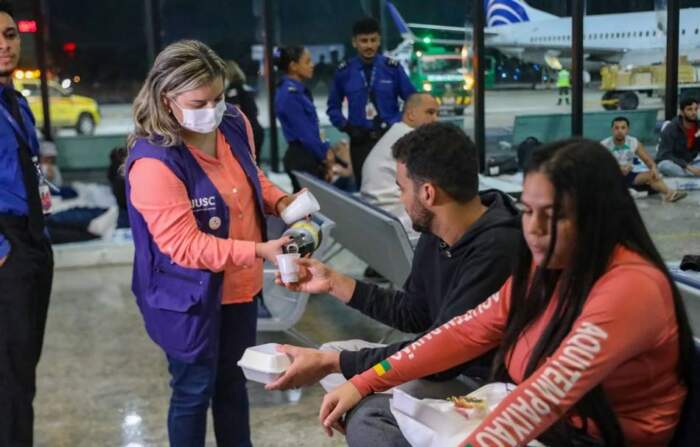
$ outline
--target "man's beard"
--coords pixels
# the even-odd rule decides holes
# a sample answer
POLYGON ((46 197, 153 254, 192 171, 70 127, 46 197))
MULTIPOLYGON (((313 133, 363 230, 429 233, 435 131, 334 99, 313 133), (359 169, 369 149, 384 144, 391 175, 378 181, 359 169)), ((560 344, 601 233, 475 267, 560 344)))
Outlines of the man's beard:
POLYGON ((416 199, 413 215, 409 214, 409 216, 411 219, 413 229, 418 232, 423 233, 431 233, 431 224, 434 217, 434 213, 429 210, 418 203, 416 199))

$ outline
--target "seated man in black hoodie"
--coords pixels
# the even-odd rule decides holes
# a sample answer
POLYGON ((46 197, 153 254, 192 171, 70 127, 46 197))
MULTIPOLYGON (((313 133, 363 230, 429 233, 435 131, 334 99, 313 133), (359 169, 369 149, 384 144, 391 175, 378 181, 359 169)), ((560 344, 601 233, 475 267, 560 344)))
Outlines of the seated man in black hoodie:
POLYGON ((682 97, 679 104, 680 113, 663 128, 661 132, 656 161, 659 171, 664 175, 670 177, 695 177, 700 176, 700 124, 698 120, 698 100, 690 96, 682 97))
MULTIPOLYGON (((403 291, 389 290, 361 282, 332 270, 316 260, 303 259, 298 262, 303 266, 299 283, 287 285, 290 289, 316 293, 329 293, 343 302, 376 320, 404 332, 423 334, 477 306, 498 290, 510 274, 510 258, 517 248, 521 234, 517 211, 509 197, 497 191, 478 192, 478 152, 472 141, 457 127, 444 123, 433 123, 418 128, 398 140, 393 147, 393 155, 397 162, 397 182, 401 191, 401 199, 416 230, 422 233, 415 250, 411 274, 406 281, 403 291)), ((280 348, 294 359, 292 365, 278 381, 268 385, 268 389, 285 389, 313 384, 328 374, 341 373, 347 380, 421 338, 417 335, 399 343, 356 350, 328 351, 302 348, 285 345, 280 348)), ((376 395, 370 397, 353 412, 347 429, 349 445, 369 445, 376 441, 383 445, 407 445, 393 419, 386 395, 376 395)), ((419 397, 441 397, 468 392, 453 379, 461 374, 470 377, 487 378, 491 363, 489 355, 428 379, 450 383, 436 391, 425 391, 428 387, 412 387, 408 392, 419 397)))

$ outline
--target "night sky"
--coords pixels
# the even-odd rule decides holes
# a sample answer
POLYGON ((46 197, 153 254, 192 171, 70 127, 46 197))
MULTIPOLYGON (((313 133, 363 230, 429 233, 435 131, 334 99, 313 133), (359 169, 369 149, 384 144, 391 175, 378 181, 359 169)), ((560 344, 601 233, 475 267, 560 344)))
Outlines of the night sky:
MULTIPOLYGON (((143 0, 104 0, 87 2, 75 0, 49 0, 49 36, 52 65, 66 73, 79 72, 93 83, 111 83, 116 79, 122 82, 142 80, 149 65, 145 37, 143 0), (78 49, 72 58, 62 51, 64 42, 75 42, 78 49)), ((260 0, 161 0, 162 43, 166 44, 181 38, 197 38, 206 42, 225 58, 235 58, 251 71, 250 46, 261 41, 260 0)), ((276 0, 276 40, 281 43, 332 44, 348 44, 352 21, 371 12, 372 0, 276 0)), ((428 8, 425 0, 393 0, 407 21, 453 25, 462 25, 467 17, 468 0, 434 0, 428 8)), ((588 0, 588 14, 626 12, 653 9, 654 0, 588 0)), ((567 15, 567 2, 560 0, 529 0, 531 6, 559 15, 567 15)), ((31 1, 15 1, 18 18, 31 18, 31 1)), ((390 45, 398 39, 395 27, 389 22, 386 36, 390 45)), ((681 2, 683 7, 700 6, 700 0, 686 0, 681 2)))

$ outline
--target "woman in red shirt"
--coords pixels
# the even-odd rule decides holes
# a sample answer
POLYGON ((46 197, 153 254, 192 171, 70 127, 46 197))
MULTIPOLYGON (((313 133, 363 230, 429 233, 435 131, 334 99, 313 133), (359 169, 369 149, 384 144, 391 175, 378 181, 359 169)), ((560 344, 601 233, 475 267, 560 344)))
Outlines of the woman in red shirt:
POLYGON ((597 143, 586 140, 569 140, 548 145, 533 154, 526 169, 522 198, 524 239, 512 276, 498 293, 476 308, 456 318, 325 396, 319 416, 329 435, 342 416, 368 394, 450 368, 498 347, 494 368, 495 378, 519 384, 462 442, 463 446, 515 446, 537 439, 550 446, 578 445, 637 446, 665 446, 670 442, 679 419, 689 382, 692 334, 681 298, 639 215, 613 157, 597 143))

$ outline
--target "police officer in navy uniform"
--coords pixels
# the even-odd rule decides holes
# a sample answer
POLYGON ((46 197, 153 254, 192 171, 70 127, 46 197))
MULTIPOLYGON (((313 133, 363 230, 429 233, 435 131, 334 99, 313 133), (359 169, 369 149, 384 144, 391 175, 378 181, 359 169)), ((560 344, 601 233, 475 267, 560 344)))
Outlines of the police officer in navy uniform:
POLYGON ((0 446, 29 447, 33 445, 33 422, 34 416, 32 404, 36 389, 36 369, 41 353, 53 274, 53 258, 45 227, 43 212, 50 208, 50 192, 39 166, 39 149, 33 117, 26 100, 12 86, 12 74, 17 66, 20 53, 20 36, 10 5, 0 0, 0 446))
POLYGON ((275 96, 275 111, 280 121, 285 138, 289 144, 283 160, 285 170, 290 178, 295 192, 299 191, 301 187, 291 171, 304 172, 323 179, 329 179, 329 169, 335 160, 335 154, 343 143, 338 143, 335 147, 331 147, 331 143, 321 138, 318 116, 316 110, 311 92, 302 82, 312 79, 314 72, 314 66, 309 51, 302 46, 290 46, 277 49, 275 61, 278 70, 283 73, 277 88, 275 96))
POLYGON ((361 185, 361 174, 364 161, 372 148, 390 126, 402 119, 398 98, 407 99, 415 90, 401 65, 396 61, 378 53, 381 41, 378 22, 371 18, 364 18, 354 24, 352 43, 359 54, 338 66, 329 94, 327 113, 333 125, 350 136, 350 149, 352 165, 357 185, 361 185), (348 118, 342 114, 342 103, 346 97, 348 102, 348 118))

